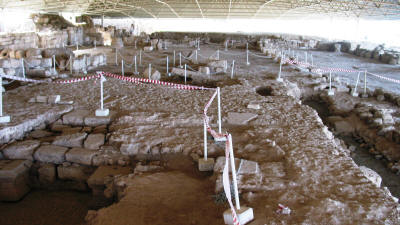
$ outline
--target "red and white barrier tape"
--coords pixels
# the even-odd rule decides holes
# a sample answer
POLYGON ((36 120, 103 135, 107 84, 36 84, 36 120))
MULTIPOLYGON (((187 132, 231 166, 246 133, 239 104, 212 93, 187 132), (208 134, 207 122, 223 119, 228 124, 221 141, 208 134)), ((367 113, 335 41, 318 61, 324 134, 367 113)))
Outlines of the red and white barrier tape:
POLYGON ((64 84, 75 83, 84 81, 92 79, 98 79, 102 76, 98 74, 95 75, 82 77, 73 79, 65 80, 53 81, 52 83, 64 84))
POLYGON ((238 218, 234 207, 232 202, 231 195, 229 176, 229 167, 230 147, 229 138, 230 134, 224 134, 218 133, 211 128, 209 124, 209 118, 207 114, 208 109, 218 93, 216 90, 210 99, 205 106, 203 114, 204 118, 204 122, 206 126, 207 131, 215 138, 213 139, 217 139, 225 137, 226 138, 225 149, 225 156, 226 158, 222 176, 223 176, 223 186, 225 193, 227 199, 231 209, 232 214, 233 222, 234 225, 240 225, 240 222, 238 218))
POLYGON ((393 82, 399 84, 400 84, 400 80, 395 79, 382 76, 377 74, 373 74, 373 73, 368 72, 366 73, 379 78, 382 79, 393 82))
POLYGON ((147 79, 143 78, 127 77, 110 73, 106 72, 102 72, 101 74, 102 74, 105 76, 111 77, 122 80, 135 83, 148 83, 153 84, 160 85, 172 88, 184 90, 214 90, 214 88, 210 88, 195 86, 178 84, 167 82, 156 80, 147 79))

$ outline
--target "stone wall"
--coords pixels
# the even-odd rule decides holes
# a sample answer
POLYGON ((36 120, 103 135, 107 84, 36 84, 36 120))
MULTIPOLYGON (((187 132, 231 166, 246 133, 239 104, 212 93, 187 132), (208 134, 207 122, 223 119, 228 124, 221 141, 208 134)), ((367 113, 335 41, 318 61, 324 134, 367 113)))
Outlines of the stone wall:
POLYGON ((0 49, 6 49, 6 48, 15 50, 16 49, 21 49, 34 48, 38 47, 37 42, 38 44, 38 36, 33 32, 29 33, 24 33, 6 34, 0 35, 0 49))

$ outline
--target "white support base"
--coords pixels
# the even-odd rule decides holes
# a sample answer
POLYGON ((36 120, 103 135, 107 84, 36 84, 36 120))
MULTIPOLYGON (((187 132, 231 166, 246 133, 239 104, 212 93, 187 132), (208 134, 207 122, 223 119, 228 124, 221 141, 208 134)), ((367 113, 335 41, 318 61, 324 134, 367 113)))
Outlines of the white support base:
POLYGON ((354 92, 353 91, 352 96, 357 97, 360 95, 356 92, 354 92))
POLYGON ((0 119, 0 123, 6 123, 10 122, 11 119, 10 116, 1 116, 0 119))
POLYGON ((214 141, 216 142, 226 142, 226 140, 227 140, 225 136, 219 138, 215 138, 214 141))
POLYGON ((98 109, 95 111, 95 115, 99 117, 104 117, 109 115, 109 109, 98 109))
POLYGON ((203 159, 205 158, 200 158, 198 161, 198 167, 199 171, 205 172, 208 171, 213 171, 215 162, 214 158, 207 158, 207 160, 203 159))
POLYGON ((284 79, 280 78, 275 79, 279 82, 283 82, 283 80, 284 79))
POLYGON ((328 96, 333 96, 334 95, 334 91, 328 91, 328 96))
POLYGON ((171 76, 171 73, 166 74, 169 76, 171 76))
POLYGON ((247 66, 251 65, 249 64, 251 63, 246 63, 247 66))
MULTIPOLYGON (((241 209, 240 210, 236 210, 237 215, 241 225, 242 225, 246 224, 254 219, 254 216, 253 209, 248 207, 241 207, 241 209)), ((229 225, 233 225, 233 218, 232 213, 230 208, 226 210, 223 212, 224 223, 229 225)))

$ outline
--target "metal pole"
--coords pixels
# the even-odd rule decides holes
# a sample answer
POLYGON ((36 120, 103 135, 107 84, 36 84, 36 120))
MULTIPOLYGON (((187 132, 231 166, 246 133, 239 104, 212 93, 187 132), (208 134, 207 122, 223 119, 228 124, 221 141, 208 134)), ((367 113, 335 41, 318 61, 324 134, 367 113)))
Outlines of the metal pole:
POLYGON ((151 64, 149 64, 149 74, 148 77, 150 81, 151 79, 151 64))
POLYGON ((221 120, 222 122, 221 115, 221 104, 220 91, 220 87, 217 87, 217 95, 218 111, 218 131, 221 135, 222 131, 222 124, 221 120))
POLYGON ((365 70, 364 75, 364 94, 366 97, 367 91, 367 70, 365 70))
POLYGON ((307 59, 307 52, 305 52, 305 61, 306 65, 308 60, 307 59))
POLYGON ((235 163, 233 149, 232 137, 230 133, 228 136, 229 147, 230 155, 230 159, 232 175, 233 185, 235 198, 236 208, 238 210, 240 210, 240 203, 239 198, 237 181, 235 163))
POLYGON ((250 65, 249 60, 249 50, 246 50, 246 64, 249 65, 250 65))
POLYGON ((181 57, 182 59, 181 51, 179 54, 179 67, 182 68, 182 63, 181 65, 182 62, 181 57))
POLYGON ((166 70, 166 72, 169 77, 169 58, 167 54, 166 70))
POLYGON ((229 42, 225 41, 225 51, 228 51, 228 43, 229 42))
POLYGON ((217 60, 221 59, 219 57, 219 49, 217 49, 217 60))
POLYGON ((198 46, 197 50, 200 50, 200 39, 199 37, 197 44, 198 42, 198 46))
POLYGON ((175 68, 176 62, 176 53, 174 49, 173 54, 173 65, 175 68))
POLYGON ((124 76, 124 61, 122 58, 121 62, 121 66, 122 76, 124 76))
POLYGON ((134 63, 135 69, 134 67, 135 71, 135 72, 133 73, 138 74, 137 67, 137 57, 135 54, 134 59, 134 63))
POLYGON ((139 65, 142 65, 142 50, 140 50, 139 53, 139 65))
POLYGON ((118 50, 116 47, 115 52, 115 63, 118 67, 118 50))
POLYGON ((21 58, 21 64, 23 76, 25 78, 26 77, 25 72, 24 60, 25 59, 21 58))
POLYGON ((77 35, 75 34, 76 50, 79 50, 79 46, 77 38, 77 35))
POLYGON ((359 80, 359 79, 361 72, 362 71, 358 72, 357 78, 354 90, 352 94, 354 96, 358 96, 357 92, 357 88, 359 80))
POLYGON ((196 49, 195 51, 195 57, 196 63, 198 60, 198 54, 196 49))
POLYGON ((203 124, 204 126, 204 160, 207 161, 207 132, 206 123, 205 120, 203 124))
POLYGON ((55 73, 56 71, 56 62, 55 55, 53 55, 53 69, 55 73))
POLYGON ((186 68, 187 70, 187 66, 185 63, 184 68, 184 81, 186 85, 187 79, 187 72, 186 68))
POLYGON ((70 55, 70 61, 69 59, 70 67, 70 73, 72 76, 73 64, 72 59, 72 55, 70 55))
POLYGON ((100 84, 101 90, 101 96, 100 94, 101 98, 101 110, 103 110, 103 83, 105 79, 102 74, 101 76, 100 84))
POLYGON ((3 89, 2 82, 2 78, 0 75, 0 90, 1 88, 0 93, 0 117, 4 116, 3 115, 3 110, 2 106, 3 108, 2 95, 2 87, 3 89))
POLYGON ((97 44, 95 39, 94 41, 94 46, 95 50, 97 48, 97 44))
POLYGON ((234 65, 235 61, 233 59, 232 64, 231 77, 231 79, 233 79, 234 71, 234 65))

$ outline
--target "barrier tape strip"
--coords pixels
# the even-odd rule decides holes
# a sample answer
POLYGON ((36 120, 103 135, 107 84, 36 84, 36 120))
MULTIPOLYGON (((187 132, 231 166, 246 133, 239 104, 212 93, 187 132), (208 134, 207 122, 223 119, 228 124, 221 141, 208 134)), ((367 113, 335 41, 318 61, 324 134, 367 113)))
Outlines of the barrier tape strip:
POLYGON ((92 79, 98 79, 102 76, 97 74, 95 75, 82 77, 73 79, 57 81, 52 81, 52 83, 64 84, 69 83, 67 84, 71 83, 75 83, 84 81, 92 79))
POLYGON ((205 106, 204 109, 203 115, 204 119, 204 123, 208 132, 214 137, 214 139, 222 138, 226 137, 225 150, 225 165, 223 171, 222 178, 223 176, 223 186, 226 197, 230 206, 233 219, 233 224, 236 225, 240 225, 240 221, 239 221, 234 207, 232 202, 230 190, 229 171, 229 159, 230 155, 229 151, 230 146, 229 139, 230 134, 226 133, 227 134, 222 134, 218 133, 211 128, 209 124, 209 118, 207 114, 208 109, 218 93, 216 90, 210 99, 205 106))
POLYGON ((143 78, 127 77, 110 73, 106 72, 101 72, 100 75, 102 75, 118 79, 125 81, 136 83, 148 83, 153 84, 160 85, 172 88, 184 90, 215 90, 215 88, 210 88, 195 86, 178 84, 174 83, 167 82, 156 80, 147 79, 143 78))
POLYGON ((368 72, 366 73, 376 77, 389 81, 399 84, 400 84, 400 80, 395 79, 382 76, 377 74, 373 74, 373 73, 368 72))

